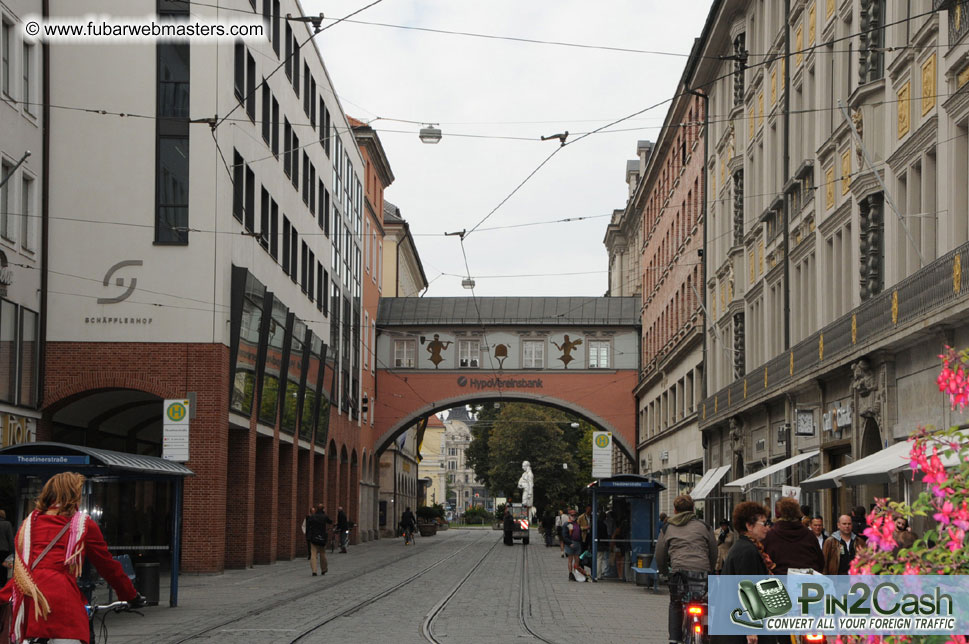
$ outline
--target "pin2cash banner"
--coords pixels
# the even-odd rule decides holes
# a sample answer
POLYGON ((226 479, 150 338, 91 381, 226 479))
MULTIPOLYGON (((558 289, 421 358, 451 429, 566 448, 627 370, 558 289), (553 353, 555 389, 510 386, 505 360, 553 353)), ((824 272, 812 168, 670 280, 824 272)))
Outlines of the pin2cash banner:
POLYGON ((969 576, 915 575, 904 576, 789 574, 767 577, 722 575, 709 577, 708 605, 709 613, 708 632, 713 635, 753 635, 815 633, 830 635, 945 635, 969 632, 969 576))

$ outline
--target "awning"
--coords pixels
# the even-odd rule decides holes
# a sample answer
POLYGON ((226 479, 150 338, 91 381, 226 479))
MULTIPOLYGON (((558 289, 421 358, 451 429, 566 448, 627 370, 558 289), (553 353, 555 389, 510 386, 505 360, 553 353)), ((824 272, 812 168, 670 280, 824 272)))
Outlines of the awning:
POLYGON ((724 489, 734 488, 730 491, 742 491, 758 481, 786 468, 802 461, 818 455, 820 452, 818 449, 813 451, 805 452, 771 465, 751 474, 725 484, 724 489))
POLYGON ((731 465, 725 465, 707 471, 693 489, 690 495, 693 500, 697 501, 705 499, 727 473, 731 469, 731 465))
POLYGON ((46 442, 33 442, 9 446, 0 450, 0 464, 6 468, 33 469, 65 470, 76 471, 89 475, 116 475, 124 473, 136 476, 150 476, 171 477, 192 476, 193 472, 183 464, 151 456, 120 452, 77 445, 46 442))
MULTIPOLYGON (((894 481, 899 473, 909 469, 911 445, 908 441, 901 441, 864 458, 807 480, 799 483, 803 490, 811 491, 838 487, 843 484, 856 485, 887 483, 894 481)), ((953 467, 959 463, 958 454, 947 457, 941 456, 944 467, 953 467)))

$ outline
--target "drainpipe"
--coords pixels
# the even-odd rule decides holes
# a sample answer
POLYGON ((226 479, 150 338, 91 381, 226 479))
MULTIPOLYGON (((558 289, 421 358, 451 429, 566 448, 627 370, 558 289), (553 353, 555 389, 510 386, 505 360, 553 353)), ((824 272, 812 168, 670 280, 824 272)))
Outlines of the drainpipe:
MULTIPOLYGON (((43 150, 42 169, 41 210, 41 258, 39 332, 40 341, 39 352, 37 408, 42 408, 44 401, 44 385, 46 377, 46 347, 47 337, 49 250, 49 204, 50 164, 49 160, 50 142, 50 65, 49 61, 50 45, 44 40, 41 51, 43 56, 42 105, 42 146, 43 150)), ((49 0, 43 0, 42 13, 45 20, 49 17, 50 11, 49 0)))
MULTIPOLYGON (((785 25, 784 54, 785 58, 783 120, 784 133, 783 146, 783 187, 790 180, 790 0, 785 0, 784 8, 785 12, 785 25)), ((789 263, 790 247, 790 235, 789 231, 790 213, 790 202, 786 188, 782 188, 784 216, 783 224, 784 276, 784 351, 789 350, 791 345, 790 330, 790 267, 789 263)))
MULTIPOLYGON (((789 194, 786 187, 790 177, 790 61, 790 0, 785 0, 784 6, 785 24, 784 53, 785 58, 784 73, 784 84, 783 125, 784 129, 783 150, 783 197, 784 219, 783 232, 784 262, 784 351, 790 350, 790 264, 789 260, 790 248, 790 233, 789 229, 790 215, 790 203, 789 194)), ((785 457, 790 458, 793 450, 792 445, 793 441, 795 417, 793 400, 789 398, 788 407, 788 416, 790 428, 785 447, 785 457)))

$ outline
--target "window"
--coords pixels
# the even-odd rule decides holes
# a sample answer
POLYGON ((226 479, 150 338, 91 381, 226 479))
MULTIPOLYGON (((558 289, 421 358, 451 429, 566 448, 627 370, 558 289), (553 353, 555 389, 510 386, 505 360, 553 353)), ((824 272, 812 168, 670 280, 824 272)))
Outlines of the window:
MULTIPOLYGON (((322 291, 325 296, 329 291, 329 273, 323 268, 323 277, 322 282, 323 284, 322 291)), ((323 313, 324 317, 328 317, 329 313, 329 301, 327 297, 323 297, 323 313)))
POLYGON ((329 222, 330 202, 330 196, 323 182, 319 180, 319 202, 318 221, 320 229, 323 230, 325 236, 329 238, 330 226, 329 222))
MULTIPOLYGON (((287 21, 285 28, 285 70, 286 76, 291 80, 293 76, 293 40, 292 29, 289 23, 287 21)), ((277 55, 278 53, 278 46, 277 48, 277 55)))
POLYGON ((316 262, 316 297, 318 310, 323 310, 326 299, 324 295, 327 292, 324 286, 324 270, 321 263, 316 262))
POLYGON ((33 94, 31 80, 33 65, 33 56, 34 46, 24 42, 23 47, 23 98, 25 111, 31 114, 34 114, 33 94))
MULTIPOLYGON (((456 462, 454 461, 448 461, 448 469, 451 470, 456 470, 456 462)), ((453 477, 454 476, 450 477, 452 482, 453 482, 453 477)))
POLYGON ((291 63, 291 78, 294 91, 297 97, 299 97, 300 91, 300 55, 299 53, 300 45, 287 24, 287 33, 289 34, 291 42, 289 49, 292 55, 291 59, 287 58, 287 74, 290 75, 290 61, 291 63))
POLYGON ((307 206, 309 203, 309 194, 312 189, 312 185, 310 183, 308 154, 304 151, 302 155, 302 159, 303 163, 302 168, 303 173, 302 180, 302 199, 307 206))
POLYGON ((21 244, 23 249, 30 252, 34 251, 34 238, 33 231, 35 228, 34 223, 35 219, 34 214, 34 180, 24 174, 22 178, 21 197, 21 219, 22 227, 21 244))
POLYGON ((256 94, 255 90, 256 84, 256 68, 253 56, 247 52, 246 81, 246 92, 245 101, 246 111, 251 121, 255 122, 256 112, 256 94))
POLYGON ((279 105, 275 97, 272 97, 272 114, 271 118, 272 122, 271 126, 272 130, 272 137, 271 147, 273 155, 278 159, 279 153, 279 105))
POLYGON ((459 340, 458 345, 459 367, 464 368, 478 368, 480 359, 480 344, 478 340, 459 340))
POLYGON ((263 78, 261 90, 262 108, 262 137, 267 145, 271 145, 271 94, 268 85, 263 78))
POLYGON ((260 218, 259 241, 264 249, 268 249, 269 245, 270 215, 270 199, 268 191, 262 186, 260 197, 260 218))
POLYGON ((292 133, 291 148, 290 147, 291 153, 292 169, 291 178, 293 187, 299 190, 299 150, 300 146, 298 137, 293 129, 292 133))
POLYGON ((307 293, 308 279, 308 248, 306 243, 304 240, 301 245, 300 274, 300 285, 303 293, 307 293))
POLYGON ((324 103, 322 97, 320 100, 320 116, 321 122, 320 139, 325 153, 329 158, 330 152, 331 124, 331 119, 330 114, 324 103))
POLYGON ((589 340, 589 368, 609 368, 609 341, 595 340, 589 340))
POLYGON ((247 164, 245 170, 245 216, 244 225, 247 231, 254 232, 255 228, 255 183, 254 172, 247 164))
POLYGON ((315 79, 311 78, 310 81, 311 90, 307 93, 310 97, 310 123, 313 129, 316 130, 317 120, 317 102, 312 98, 316 96, 317 90, 315 79))
POLYGON ((2 76, 0 83, 2 83, 2 92, 9 97, 10 93, 10 67, 12 48, 11 44, 13 33, 12 25, 4 21, 2 24, 2 43, 0 43, 2 47, 2 54, 0 54, 0 58, 2 58, 2 69, 0 69, 2 76))
POLYGON ((288 275, 290 270, 290 255, 289 242, 291 227, 290 223, 287 217, 283 216, 282 243, 282 267, 285 273, 288 275))
POLYGON ((238 151, 234 151, 233 158, 233 215, 240 223, 244 221, 244 189, 245 181, 244 177, 245 169, 245 165, 243 159, 238 151))
POLYGON ((278 204, 272 199, 270 199, 270 244, 269 249, 271 257, 275 260, 278 256, 278 229, 279 219, 278 204))
POLYGON ((401 368, 415 368, 416 344, 414 340, 394 340, 394 366, 401 368))
POLYGON ((522 368, 544 368, 545 348, 545 344, 544 340, 523 340, 522 345, 522 368))
POLYGON ((295 226, 291 226, 290 235, 290 267, 289 274, 293 282, 296 283, 298 278, 297 269, 299 242, 298 233, 295 226))
POLYGON ((303 87, 304 89, 303 104, 304 113, 309 117, 310 109, 310 104, 314 101, 315 97, 310 91, 310 71, 307 63, 304 61, 303 70, 303 87))
POLYGON ((0 167, 0 184, 3 184, 0 188, 0 234, 5 238, 9 238, 10 196, 10 191, 12 183, 10 179, 13 170, 13 166, 4 162, 0 167))
POLYGON ((291 177, 292 173, 293 153, 290 144, 292 137, 292 129, 290 124, 288 118, 284 118, 283 140, 284 150, 283 148, 284 164, 283 163, 284 172, 287 177, 291 177))
POLYGON ((187 243, 189 216, 188 207, 189 185, 189 138, 185 137, 160 137, 158 141, 156 200, 156 243, 187 243))
POLYGON ((273 0, 272 17, 272 42, 274 51, 278 58, 280 51, 279 43, 280 39, 280 23, 281 15, 280 0, 273 0))
POLYGON ((237 99, 241 104, 244 101, 246 93, 246 53, 244 44, 240 41, 237 41, 234 46, 234 92, 237 99))

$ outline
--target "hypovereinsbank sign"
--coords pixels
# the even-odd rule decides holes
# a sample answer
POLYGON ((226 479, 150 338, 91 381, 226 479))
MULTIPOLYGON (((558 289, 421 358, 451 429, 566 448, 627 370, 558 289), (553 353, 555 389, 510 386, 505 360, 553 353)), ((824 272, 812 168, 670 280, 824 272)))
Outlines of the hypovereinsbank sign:
POLYGON ((722 575, 709 577, 709 617, 708 632, 713 635, 761 635, 785 633, 819 633, 829 635, 859 634, 864 635, 944 635, 969 632, 969 576, 913 575, 900 576, 846 575, 835 576, 791 574, 767 577, 722 575))

